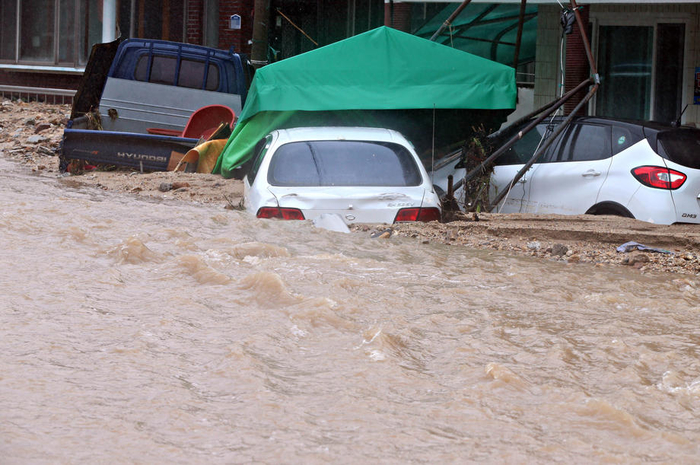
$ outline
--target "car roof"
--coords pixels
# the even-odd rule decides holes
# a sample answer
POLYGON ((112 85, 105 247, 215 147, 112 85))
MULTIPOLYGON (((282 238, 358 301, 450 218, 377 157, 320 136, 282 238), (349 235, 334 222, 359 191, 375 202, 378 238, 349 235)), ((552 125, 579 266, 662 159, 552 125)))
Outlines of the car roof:
POLYGON ((330 126, 326 127, 302 127, 286 129, 279 129, 271 133, 273 134, 277 133, 281 142, 311 141, 316 140, 366 140, 406 144, 409 142, 400 133, 394 130, 382 128, 364 127, 345 127, 330 126))

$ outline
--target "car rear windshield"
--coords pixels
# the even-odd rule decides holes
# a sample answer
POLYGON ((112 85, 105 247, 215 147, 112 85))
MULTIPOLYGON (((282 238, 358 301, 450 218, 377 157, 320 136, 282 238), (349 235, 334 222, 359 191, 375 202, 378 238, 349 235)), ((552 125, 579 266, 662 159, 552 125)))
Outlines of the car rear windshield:
POLYGON ((700 130, 681 128, 672 130, 660 132, 657 137, 657 143, 658 153, 663 157, 673 162, 689 168, 700 169, 700 130))
POLYGON ((271 161, 268 173, 268 181, 271 185, 285 186, 419 186, 422 180, 419 168, 412 154, 404 147, 398 144, 366 141, 335 141, 309 141, 288 143, 278 148, 271 161))

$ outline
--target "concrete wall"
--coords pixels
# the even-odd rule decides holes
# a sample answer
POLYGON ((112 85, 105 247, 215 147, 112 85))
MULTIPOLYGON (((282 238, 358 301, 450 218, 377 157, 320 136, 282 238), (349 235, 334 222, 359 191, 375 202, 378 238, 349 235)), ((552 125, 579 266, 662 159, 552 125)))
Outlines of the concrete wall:
MULTIPOLYGON (((700 125, 700 105, 693 105, 694 79, 695 67, 700 65, 700 3, 688 4, 669 3, 663 4, 605 5, 590 5, 590 18, 592 23, 603 18, 612 19, 631 25, 638 22, 658 20, 662 22, 686 22, 686 40, 684 58, 683 85, 683 106, 689 105, 683 118, 684 123, 700 125)), ((559 5, 539 5, 536 68, 536 77, 534 91, 534 107, 539 108, 559 95, 559 39, 561 35, 561 28, 559 24, 560 9, 559 5)), ((595 47, 595 37, 592 43, 595 47)), ((594 57, 596 52, 594 47, 594 57)))

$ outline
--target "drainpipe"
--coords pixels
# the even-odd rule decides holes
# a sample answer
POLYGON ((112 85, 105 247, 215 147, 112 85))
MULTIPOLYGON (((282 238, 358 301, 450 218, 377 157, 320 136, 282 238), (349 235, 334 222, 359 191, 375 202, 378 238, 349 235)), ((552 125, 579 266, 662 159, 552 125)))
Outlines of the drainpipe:
POLYGON ((117 0, 103 0, 102 29, 102 43, 113 42, 116 38, 116 4, 117 0))

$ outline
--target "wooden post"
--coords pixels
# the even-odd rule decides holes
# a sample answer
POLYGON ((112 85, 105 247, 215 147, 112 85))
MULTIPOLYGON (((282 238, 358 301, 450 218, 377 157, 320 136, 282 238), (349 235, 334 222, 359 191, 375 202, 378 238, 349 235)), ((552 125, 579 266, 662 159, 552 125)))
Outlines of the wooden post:
POLYGON ((268 44, 268 25, 270 17, 269 12, 269 0, 255 0, 254 7, 253 40, 251 51, 251 63, 255 68, 259 68, 268 64, 267 58, 268 44))

